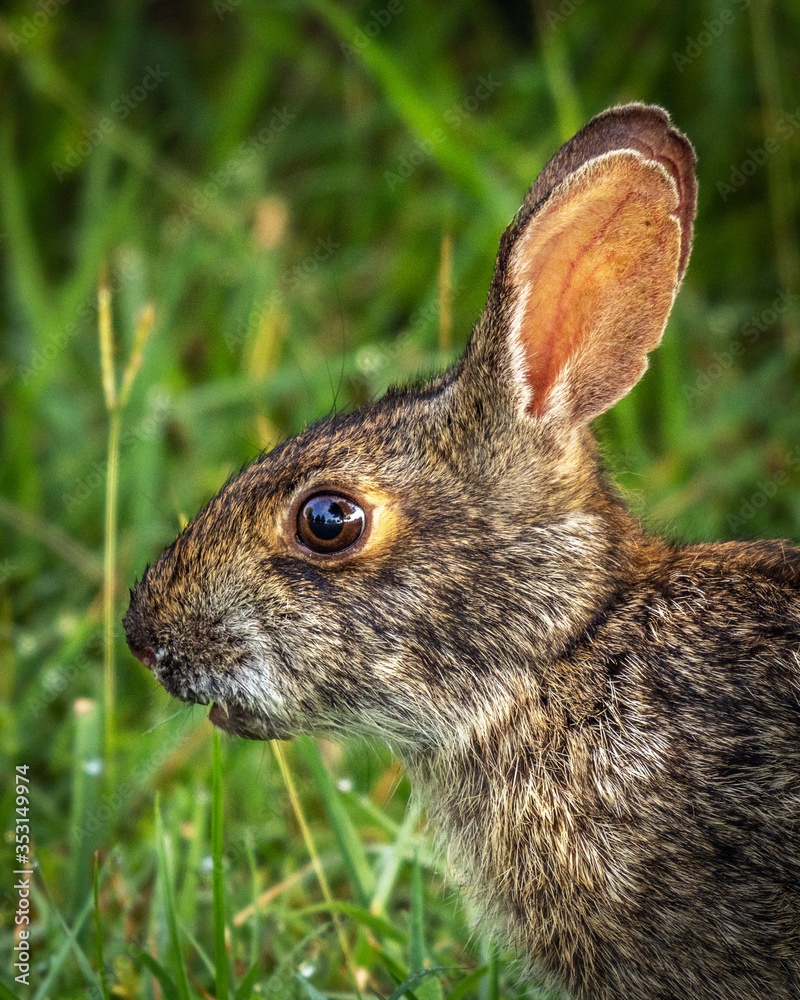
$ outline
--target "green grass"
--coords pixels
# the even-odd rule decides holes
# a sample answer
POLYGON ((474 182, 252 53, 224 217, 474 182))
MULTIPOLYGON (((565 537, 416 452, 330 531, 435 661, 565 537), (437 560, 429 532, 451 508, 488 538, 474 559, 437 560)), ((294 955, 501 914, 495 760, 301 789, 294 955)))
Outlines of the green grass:
MULTIPOLYGON (((369 25, 388 6, 311 0, 306 4, 65 4, 43 17, 36 5, 18 0, 0 18, 0 259, 3 345, 0 360, 0 754, 8 777, 17 764, 30 764, 35 914, 30 988, 13 983, 14 858, 9 850, 0 891, 0 995, 25 997, 294 997, 545 998, 541 984, 522 985, 514 958, 473 928, 474 916, 442 874, 401 773, 381 746, 285 744, 282 767, 270 747, 223 738, 215 751, 205 713, 173 704, 126 650, 120 622, 129 585, 241 463, 330 409, 357 406, 397 381, 440 368, 458 355, 482 306, 500 233, 546 158, 590 115, 613 103, 637 98, 664 104, 698 147, 701 195, 693 261, 664 340, 643 382, 597 425, 611 466, 636 509, 652 526, 689 539, 800 535, 798 383, 800 359, 797 174, 800 96, 794 65, 800 36, 800 12, 786 1, 653 7, 638 0, 614 4, 406 4, 376 34, 369 25), (98 340, 98 284, 106 272, 111 296, 104 366, 98 340), (145 345, 140 320, 149 303, 156 319, 145 345), (715 35, 705 26, 727 11, 733 20, 715 35), (755 161, 769 138, 781 139, 762 165, 755 161)), ((0 795, 3 830, 13 829, 15 802, 10 779, 0 795)))

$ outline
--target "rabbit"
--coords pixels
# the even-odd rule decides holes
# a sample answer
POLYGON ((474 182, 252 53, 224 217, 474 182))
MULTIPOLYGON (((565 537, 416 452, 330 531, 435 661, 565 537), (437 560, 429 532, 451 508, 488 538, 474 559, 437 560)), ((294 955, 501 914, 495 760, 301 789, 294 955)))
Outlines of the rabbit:
POLYGON ((252 740, 287 739, 302 733, 341 738, 356 734, 382 738, 403 761, 459 880, 538 971, 578 1000, 787 1000, 800 997, 800 551, 779 540, 679 546, 645 532, 605 476, 589 423, 637 384, 661 335, 688 264, 696 202, 695 154, 660 107, 628 103, 596 116, 548 161, 502 238, 485 309, 458 364, 419 387, 397 388, 357 411, 325 419, 259 457, 219 492, 135 584, 124 623, 130 648, 170 694, 187 702, 211 705, 210 720, 220 729, 252 740))

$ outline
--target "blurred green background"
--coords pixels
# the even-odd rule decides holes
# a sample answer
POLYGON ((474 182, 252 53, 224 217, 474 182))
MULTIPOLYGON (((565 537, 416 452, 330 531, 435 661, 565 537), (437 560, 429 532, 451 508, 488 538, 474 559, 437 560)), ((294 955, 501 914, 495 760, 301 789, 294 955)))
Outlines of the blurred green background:
MULTIPOLYGON (((547 157, 595 112, 634 98, 664 104, 699 151, 700 199, 693 258, 663 343, 634 392, 596 424, 611 468, 644 521, 678 539, 800 536, 800 432, 796 388, 800 371, 800 270, 797 241, 800 98, 800 5, 751 0, 656 6, 639 0, 510 2, 257 3, 253 0, 105 4, 39 0, 6 4, 0 22, 0 251, 2 346, 0 361, 0 750, 7 779, 0 794, 4 831, 14 829, 13 768, 29 764, 36 887, 32 984, 14 986, 23 997, 143 996, 224 996, 213 941, 212 863, 225 863, 230 974, 240 996, 355 996, 352 971, 365 995, 389 996, 397 983, 427 965, 451 969, 416 982, 416 997, 545 997, 541 986, 519 984, 519 967, 470 925, 471 915, 440 876, 402 776, 381 748, 288 745, 283 750, 335 901, 341 901, 350 972, 272 751, 240 740, 223 742, 225 850, 213 855, 209 829, 211 737, 203 711, 174 706, 126 651, 119 622, 135 575, 244 461, 333 408, 355 407, 396 382, 440 368, 458 356, 482 307, 500 234, 547 157), (128 360, 141 310, 152 303, 156 320, 121 423, 116 552, 104 540, 109 422, 101 378, 96 288, 105 267, 112 293, 118 380, 128 360), (114 581, 113 630, 104 654, 103 574, 114 581), (100 934, 91 918, 92 858, 98 851, 100 934), (163 828, 154 826, 155 792, 160 792, 163 828), (246 909, 265 891, 267 900, 255 915, 246 909), (101 941, 108 983, 99 975, 101 941)), ((13 985, 13 833, 7 833, 0 893, 0 980, 13 985)))

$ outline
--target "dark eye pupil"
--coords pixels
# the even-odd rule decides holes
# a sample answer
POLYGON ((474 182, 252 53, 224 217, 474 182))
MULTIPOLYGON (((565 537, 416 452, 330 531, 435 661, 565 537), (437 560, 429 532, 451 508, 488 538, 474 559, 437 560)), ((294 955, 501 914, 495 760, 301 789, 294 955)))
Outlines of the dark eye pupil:
POLYGON ((357 503, 343 496, 335 494, 318 494, 305 501, 299 509, 297 521, 297 534, 300 541, 308 548, 315 552, 324 554, 340 552, 352 546, 362 535, 366 519, 364 511, 357 503))
POLYGON ((341 533, 345 519, 341 506, 335 501, 329 502, 323 498, 318 499, 309 503, 307 518, 309 526, 313 534, 321 540, 326 541, 334 539, 341 533))

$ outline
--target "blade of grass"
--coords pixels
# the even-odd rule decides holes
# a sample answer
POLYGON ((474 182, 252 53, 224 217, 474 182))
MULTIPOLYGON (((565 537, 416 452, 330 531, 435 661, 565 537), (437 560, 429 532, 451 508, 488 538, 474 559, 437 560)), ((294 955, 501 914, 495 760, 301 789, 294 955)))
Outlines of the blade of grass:
POLYGON ((86 548, 57 526, 50 524, 29 511, 19 507, 4 497, 0 497, 0 521, 18 530, 43 543, 63 559, 74 566, 89 579, 95 582, 102 579, 103 571, 103 564, 92 551, 86 548))
MULTIPOLYGON (((249 940, 250 962, 254 965, 259 965, 259 944, 262 938, 261 915, 259 908, 255 907, 249 922, 249 940)), ((250 881, 253 899, 258 900, 260 886, 259 869, 251 836, 248 834, 245 841, 245 849, 250 877, 250 881)), ((234 918, 231 926, 236 926, 234 918)))
POLYGON ((564 44, 562 33, 543 23, 539 5, 535 5, 539 24, 539 37, 545 74, 556 110, 561 141, 565 141, 578 131, 584 121, 578 94, 571 76, 569 67, 570 59, 564 44))
POLYGON ((491 940, 486 942, 485 949, 488 953, 488 960, 487 964, 488 970, 486 978, 481 983, 481 987, 479 995, 481 1000, 499 1000, 499 973, 500 967, 499 950, 495 942, 491 940))
MULTIPOLYGON (((220 235, 230 233, 235 227, 240 217, 230 206, 216 199, 203 199, 203 187, 193 177, 164 158, 156 155, 148 138, 117 120, 113 129, 105 133, 104 139, 117 155, 146 177, 150 177, 181 204, 193 206, 193 212, 201 222, 220 235)), ((75 85, 73 79, 66 73, 42 50, 25 53, 19 61, 32 89, 61 107, 85 126, 87 130, 98 127, 105 116, 104 112, 90 103, 75 85)))
POLYGON ((103 587, 104 629, 104 711, 106 756, 110 780, 112 776, 114 742, 115 684, 115 601, 119 459, 122 411, 128 401, 133 383, 141 365, 144 348, 152 330, 155 317, 153 307, 149 305, 143 309, 137 325, 132 352, 122 378, 122 388, 118 393, 113 359, 114 341, 110 290, 107 269, 103 266, 98 289, 98 323, 102 381, 105 401, 109 421, 107 455, 103 587))
MULTIPOLYGON (((797 292, 800 257, 796 248, 794 199, 792 190, 791 163, 792 143, 780 144, 768 157, 766 165, 767 173, 768 200, 776 247, 776 262, 782 288, 790 296, 797 292)), ((750 5, 750 18, 756 76, 760 98, 763 131, 765 136, 773 137, 779 120, 783 118, 779 62, 771 19, 771 4, 764 0, 754 0, 750 5)), ((784 321, 785 345, 789 352, 796 355, 800 349, 800 330, 797 308, 787 310, 784 321)))
POLYGON ((67 957, 74 947, 78 947, 77 938, 94 904, 93 894, 91 891, 81 910, 70 929, 53 905, 52 908, 66 933, 59 947, 52 955, 48 963, 46 975, 42 980, 31 1000, 42 1000, 50 995, 51 986, 56 980, 67 957))
POLYGON ((453 967, 446 967, 442 966, 421 971, 413 974, 406 979, 393 991, 388 1000, 401 1000, 402 997, 409 995, 414 997, 413 988, 426 981, 429 981, 431 976, 439 975, 445 972, 453 971, 453 967))
POLYGON ((395 839, 398 835, 402 826, 390 817, 367 795, 357 795, 356 800, 358 807, 367 817, 388 834, 395 839))
POLYGON ((233 921, 234 927, 239 927, 254 916, 257 911, 264 909, 275 899, 299 882, 313 869, 313 862, 309 862, 305 867, 289 876, 276 886, 272 886, 259 895, 256 900, 235 915, 233 921))
POLYGON ((370 912, 378 915, 385 912, 386 904, 399 875, 402 864, 408 854, 411 842, 416 835, 415 831, 419 820, 420 810, 415 799, 409 803, 401 826, 396 835, 390 850, 384 853, 385 862, 377 881, 376 888, 370 903, 370 912))
POLYGON ((134 960, 147 968, 160 984, 163 990, 166 1000, 180 1000, 178 989, 175 982, 163 966, 147 952, 136 946, 131 946, 130 951, 134 960))
POLYGON ((423 970, 425 954, 424 925, 424 902, 420 866, 415 858, 412 868, 411 895, 409 951, 409 968, 412 973, 417 973, 423 970))
POLYGON ((172 959, 171 964, 177 975, 176 982, 179 1000, 191 1000, 189 984, 181 947, 172 879, 166 846, 166 839, 160 807, 160 799, 157 792, 155 804, 155 822, 159 880, 161 884, 162 899, 166 918, 169 940, 169 948, 172 959))
POLYGON ((375 877, 367 859, 362 843, 344 806, 339 791, 328 773, 316 744, 307 736, 296 741, 296 749, 302 759, 311 772, 316 788, 323 800, 334 836, 339 847, 355 897, 361 905, 366 906, 375 890, 375 877))
POLYGON ((317 925, 288 950, 278 957, 278 964, 261 984, 263 995, 267 997, 282 997, 286 995, 286 981, 293 979, 294 971, 308 952, 309 947, 313 943, 318 946, 333 927, 332 922, 321 926, 317 925))
POLYGON ((141 311, 134 335, 134 339, 128 363, 123 373, 119 398, 119 405, 120 409, 124 408, 129 401, 131 389, 143 362, 145 347, 150 336, 155 322, 155 311, 153 305, 148 303, 141 311))
POLYGON ((194 835, 191 839, 186 860, 186 876, 183 881, 178 904, 178 911, 183 926, 195 926, 197 919, 198 880, 205 843, 203 832, 206 828, 208 807, 208 797, 203 788, 195 794, 194 810, 191 821, 194 835))
MULTIPOLYGON (((496 205, 498 201, 496 182, 476 160, 473 152, 456 140, 442 115, 425 98, 416 84, 390 52, 373 38, 359 53, 364 64, 377 80, 404 121, 422 138, 427 140, 438 131, 444 135, 443 141, 436 143, 432 154, 454 179, 486 205, 496 205)), ((310 0, 310 4, 329 24, 345 44, 349 44, 361 27, 346 10, 327 0, 310 0)))
POLYGON ((318 990, 300 973, 296 971, 295 978, 302 988, 309 1000, 329 1000, 326 996, 318 990))
MULTIPOLYGON (((420 974, 424 972, 426 954, 424 893, 421 869, 417 858, 415 857, 412 868, 409 955, 409 969, 412 974, 420 974)), ((419 1000, 441 1000, 442 996, 441 984, 438 979, 426 979, 417 989, 419 1000)))
POLYGON ((70 854, 72 870, 72 913, 77 912, 92 884, 92 869, 93 839, 89 837, 90 819, 96 814, 102 773, 102 717, 97 704, 94 700, 82 698, 75 701, 73 710, 75 725, 72 784, 72 806, 70 820, 70 854))
POLYGON ((0 1000, 20 1000, 22 999, 1 981, 0 982, 0 1000))
POLYGON ((206 951, 198 939, 193 933, 191 929, 184 925, 179 924, 179 928, 181 935, 194 952, 196 956, 205 968, 210 978, 215 978, 216 973, 214 957, 206 951))
POLYGON ((106 758, 110 765, 113 743, 114 719, 114 612, 117 528, 117 503, 119 448, 121 425, 116 393, 113 363, 113 338, 110 295, 107 273, 104 267, 98 289, 98 321, 102 382, 109 420, 107 451, 103 592, 104 624, 104 695, 103 700, 106 758))
POLYGON ((447 995, 446 1000, 463 1000, 463 998, 474 995, 475 987, 480 985, 482 978, 489 972, 489 965, 483 965, 459 982, 447 995))
POLYGON ((111 308, 111 294, 109 285, 107 268, 103 266, 98 288, 98 320, 102 383, 107 411, 112 412, 117 408, 117 395, 113 356, 114 352, 113 331, 111 308))
POLYGON ((625 397, 611 410, 604 417, 609 427, 613 429, 613 434, 618 450, 625 450, 636 455, 646 454, 641 428, 641 408, 638 402, 638 396, 635 392, 625 397))
MULTIPOLYGON (((271 745, 280 769, 283 780, 288 792, 294 813, 301 830, 305 845, 313 863, 319 884, 326 901, 331 909, 334 903, 324 871, 320 862, 318 853, 300 803, 293 777, 286 762, 280 743, 273 740, 271 745)), ((354 986, 357 997, 362 1000, 362 996, 359 986, 355 968, 347 939, 337 913, 333 912, 333 919, 344 958, 354 986)))
POLYGON ((263 57, 263 43, 256 33, 244 30, 242 43, 251 54, 249 58, 244 53, 237 65, 232 65, 224 81, 224 94, 219 95, 221 102, 229 111, 225 121, 221 121, 208 138, 208 162, 214 164, 222 163, 231 150, 247 138, 258 116, 263 95, 267 92, 276 75, 280 72, 279 63, 263 57))
POLYGON ((15 689, 17 680, 17 660, 15 644, 12 640, 13 628, 12 607, 8 588, 4 584, 0 589, 0 702, 10 706, 12 693, 15 689))
POLYGON ((662 445, 664 453, 676 451, 687 432, 687 414, 686 395, 680 390, 687 380, 685 365, 686 350, 683 338, 679 337, 675 328, 679 324, 682 313, 681 300, 679 300, 675 318, 672 319, 660 346, 654 368, 657 364, 658 378, 656 387, 659 397, 659 423, 662 430, 662 445))
MULTIPOLYGON (((88 205, 85 209, 86 218, 77 224, 81 235, 76 237, 76 246, 80 247, 80 255, 74 260, 72 269, 57 290, 56 321, 59 329, 66 331, 81 315, 85 316, 96 307, 97 276, 100 271, 107 249, 118 241, 117 234, 130 226, 130 219, 137 210, 136 204, 148 182, 141 174, 131 171, 119 183, 96 194, 103 211, 93 213, 88 205)), ((37 386, 51 377, 51 367, 56 360, 45 355, 37 369, 37 386)), ((90 164, 95 162, 94 156, 107 148, 104 142, 90 159, 90 164)), ((119 287, 124 283, 118 274, 116 280, 119 287)))
POLYGON ((386 949, 378 947, 374 944, 370 944, 371 952, 380 959, 386 971, 393 981, 398 984, 405 980, 408 971, 406 966, 402 964, 392 955, 386 949))
MULTIPOLYGON (((95 973, 87 957, 78 940, 79 926, 71 930, 59 911, 54 906, 53 910, 63 930, 67 933, 69 950, 73 953, 77 965, 89 988, 98 995, 102 992, 99 978, 95 973)), ((94 895, 91 889, 85 911, 86 917, 94 905, 94 895)))
POLYGON ((408 942, 408 935, 402 930, 384 918, 376 916, 364 908, 346 901, 329 900, 323 903, 315 904, 293 911, 294 916, 301 917, 307 915, 324 912, 330 912, 334 915, 339 914, 349 917, 369 930, 379 937, 383 937, 400 942, 405 946, 408 942))
POLYGON ((8 253, 14 278, 13 286, 34 338, 41 339, 50 328, 53 320, 46 280, 40 266, 41 257, 35 242, 32 225, 26 210, 26 200, 14 150, 12 131, 9 119, 5 115, 0 125, 0 216, 2 227, 8 234, 8 239, 4 241, 4 251, 8 253))
POLYGON ((100 917, 99 894, 99 864, 97 851, 95 854, 93 884, 94 916, 98 967, 103 1000, 110 1000, 105 964, 103 944, 103 930, 100 917))
POLYGON ((225 941, 225 893, 223 859, 222 771, 219 731, 215 728, 213 734, 212 801, 211 805, 212 847, 212 872, 214 948, 217 1000, 228 1000, 229 992, 229 977, 228 958, 225 941))
POLYGON ((260 974, 261 974, 260 963, 256 962, 252 966, 240 984, 234 995, 234 1000, 250 1000, 252 994, 260 974))

